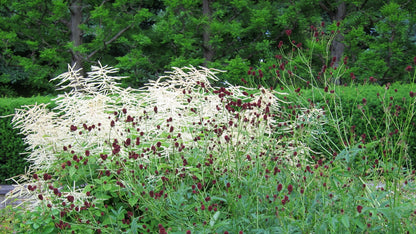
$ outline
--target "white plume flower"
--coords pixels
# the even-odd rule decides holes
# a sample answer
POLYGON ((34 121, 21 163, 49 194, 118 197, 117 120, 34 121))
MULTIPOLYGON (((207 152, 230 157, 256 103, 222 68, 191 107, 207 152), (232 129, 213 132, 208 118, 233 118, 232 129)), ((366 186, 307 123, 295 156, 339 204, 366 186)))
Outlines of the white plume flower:
MULTIPOLYGON (((26 136, 25 141, 28 145, 28 160, 32 163, 29 171, 16 181, 20 186, 9 194, 9 198, 25 196, 32 206, 39 204, 38 194, 41 193, 46 201, 55 195, 48 188, 48 184, 61 184, 63 179, 53 174, 68 166, 69 157, 74 157, 78 163, 85 162, 86 157, 92 159, 95 164, 105 166, 112 162, 103 158, 122 160, 126 163, 132 162, 148 163, 155 157, 169 159, 178 151, 185 149, 197 149, 202 148, 213 154, 223 155, 225 148, 229 157, 218 161, 236 160, 236 155, 245 154, 255 154, 279 147, 270 143, 275 134, 285 133, 276 126, 285 120, 278 121, 282 101, 278 97, 281 93, 262 88, 258 90, 227 84, 227 87, 213 87, 210 82, 219 80, 215 75, 222 71, 200 67, 175 68, 158 79, 150 82, 141 89, 122 88, 117 84, 123 77, 113 76, 118 70, 98 63, 84 78, 70 66, 67 72, 55 78, 58 82, 59 88, 68 92, 58 95, 54 101, 56 106, 51 112, 44 103, 17 110, 13 119, 14 125, 26 136), (37 191, 29 191, 27 186, 37 184, 37 191), (44 179, 40 174, 37 179, 32 178, 35 173, 43 173, 44 179)), ((69 181, 62 185, 62 191, 73 196, 76 201, 87 199, 79 189, 80 183, 88 183, 88 177, 83 181, 69 181)), ((291 148, 281 149, 285 154, 301 146, 301 153, 308 154, 308 148, 299 143, 291 148)), ((309 116, 304 116, 305 121, 315 122, 312 111, 309 116)), ((286 126, 293 127, 297 122, 288 122, 286 126)), ((66 180, 76 171, 70 170, 66 180)), ((97 173, 90 171, 91 176, 97 173)), ((121 180, 123 184, 129 182, 121 180)))

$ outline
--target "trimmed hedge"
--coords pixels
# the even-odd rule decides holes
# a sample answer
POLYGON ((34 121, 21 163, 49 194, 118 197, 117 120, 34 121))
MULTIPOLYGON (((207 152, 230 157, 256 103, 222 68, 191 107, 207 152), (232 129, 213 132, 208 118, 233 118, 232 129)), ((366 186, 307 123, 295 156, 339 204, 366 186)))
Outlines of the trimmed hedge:
MULTIPOLYGON (((29 165, 22 154, 26 147, 22 139, 23 135, 19 134, 19 129, 14 129, 11 123, 12 116, 7 116, 14 113, 15 109, 27 105, 32 105, 36 103, 46 103, 51 102, 52 97, 48 97, 38 96, 39 97, 25 98, 0 98, 0 119, 0 184, 12 184, 13 181, 7 179, 25 172, 25 168, 29 165)), ((53 104, 48 107, 53 109, 53 104)))
MULTIPOLYGON (((350 87, 344 87, 342 86, 336 87, 335 93, 337 94, 341 101, 336 103, 341 103, 345 122, 341 123, 349 127, 355 125, 354 132, 347 128, 347 136, 354 138, 356 140, 361 140, 364 133, 365 135, 365 141, 369 142, 374 135, 383 136, 395 130, 397 125, 405 121, 411 98, 409 91, 416 92, 416 90, 412 90, 410 85, 396 83, 391 85, 387 90, 386 86, 372 85, 362 85, 350 87), (391 129, 386 129, 386 114, 383 108, 383 101, 386 108, 391 102, 391 107, 389 110, 392 122, 387 126, 391 129), (370 119, 363 118, 362 109, 370 119)), ((408 145, 408 152, 414 168, 416 164, 416 127, 415 125, 416 119, 414 116, 408 130, 408 137, 406 141, 408 145)), ((322 96, 315 94, 310 90, 303 90, 302 94, 306 101, 309 97, 315 104, 320 103, 319 106, 323 106, 324 100, 322 96)), ((326 126, 325 130, 327 131, 330 138, 334 140, 341 148, 342 143, 337 138, 336 130, 332 127, 326 126)), ((325 99, 330 100, 333 95, 330 91, 326 92, 322 89, 321 92, 325 94, 325 99)), ((336 109, 334 102, 329 101, 329 105, 331 109, 336 109)), ((292 96, 290 100, 295 100, 292 96)))

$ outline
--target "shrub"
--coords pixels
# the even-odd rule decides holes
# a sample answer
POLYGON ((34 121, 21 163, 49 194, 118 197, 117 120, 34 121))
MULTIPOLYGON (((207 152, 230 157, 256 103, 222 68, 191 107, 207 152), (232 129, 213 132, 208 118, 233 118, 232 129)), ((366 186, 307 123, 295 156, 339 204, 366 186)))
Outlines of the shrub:
MULTIPOLYGON (((25 173, 25 168, 29 166, 29 165, 25 158, 26 146, 23 141, 23 135, 21 135, 18 129, 13 128, 12 123, 11 125, 12 115, 16 108, 20 108, 23 106, 38 103, 46 103, 51 101, 51 97, 40 97, 25 98, 0 98, 0 119, 0 133, 1 131, 0 140, 0 184, 10 184, 14 182, 11 180, 5 180, 7 179, 25 173)), ((49 108, 53 108, 52 104, 49 108)))
MULTIPOLYGON (((409 121, 410 127, 406 137, 407 151, 413 165, 416 165, 416 142, 412 140, 416 137, 415 132, 411 130, 414 126, 416 120, 412 111, 412 98, 409 94, 414 91, 412 85, 395 83, 387 86, 380 86, 376 84, 371 84, 347 86, 336 86, 334 91, 339 97, 341 106, 335 107, 334 103, 324 104, 326 100, 330 99, 331 93, 320 89, 326 96, 314 96, 316 89, 304 89, 302 95, 306 99, 314 99, 318 107, 326 107, 333 111, 339 108, 343 110, 342 115, 344 122, 340 124, 347 127, 345 130, 345 138, 340 138, 349 142, 342 142, 338 136, 337 130, 333 126, 327 125, 324 127, 329 137, 334 140, 338 149, 342 150, 344 146, 353 145, 357 142, 372 142, 371 138, 379 139, 386 134, 388 135, 396 129, 389 129, 393 126, 386 123, 388 116, 393 117, 394 125, 398 125, 409 121), (388 113, 384 112, 387 105, 388 113), (365 99, 365 105, 362 103, 365 99)), ((295 100, 298 95, 292 95, 289 100, 295 100)))
MULTIPOLYGON (((93 71, 85 79, 71 71, 59 77, 66 88, 74 88, 70 93, 58 96, 56 101, 58 113, 48 111, 44 105, 36 105, 27 110, 18 110, 13 121, 27 136, 25 140, 31 151, 28 160, 32 163, 29 173, 30 177, 18 193, 28 193, 34 202, 33 207, 47 205, 51 206, 51 211, 65 209, 61 202, 68 202, 80 209, 86 209, 85 204, 93 206, 105 205, 100 208, 103 213, 106 209, 122 212, 116 219, 110 214, 100 221, 107 224, 124 217, 127 209, 139 216, 144 212, 142 205, 152 206, 146 202, 140 205, 142 196, 168 197, 165 187, 176 187, 181 185, 168 183, 178 177, 212 186, 218 176, 218 183, 225 185, 231 182, 240 183, 227 176, 207 174, 198 170, 202 165, 222 168, 226 171, 239 171, 245 157, 260 157, 272 148, 271 141, 272 128, 276 125, 275 115, 279 105, 275 95, 263 88, 262 92, 231 86, 227 88, 214 89, 209 83, 209 79, 216 79, 211 71, 189 68, 188 74, 178 68, 169 76, 163 77, 147 86, 147 92, 141 92, 131 89, 122 89, 114 84, 118 78, 110 75, 116 70, 104 67, 93 67, 93 71), (126 191, 116 194, 112 192, 121 188, 126 191), (226 162, 235 162, 227 165, 226 162)), ((286 146, 281 150, 281 156, 290 155, 295 151, 303 152, 298 158, 308 155, 308 148, 300 142, 295 142, 290 146, 286 146)), ((152 227, 151 217, 146 215, 141 221, 152 227)), ((56 223, 57 228, 67 228, 66 223, 56 223)), ((188 189, 175 191, 171 196, 177 196, 188 189)), ((61 221, 69 219, 73 214, 62 215, 61 221)), ((88 228, 95 229, 100 227, 100 223, 94 223, 88 228)), ((85 223, 81 222, 73 227, 85 228, 85 223)), ((278 116, 282 121, 285 116, 278 116)))

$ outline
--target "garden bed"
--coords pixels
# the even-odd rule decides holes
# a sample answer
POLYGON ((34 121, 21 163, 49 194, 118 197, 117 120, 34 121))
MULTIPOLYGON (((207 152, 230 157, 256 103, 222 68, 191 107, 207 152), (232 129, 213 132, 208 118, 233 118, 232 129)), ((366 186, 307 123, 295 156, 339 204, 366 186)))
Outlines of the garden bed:
MULTIPOLYGON (((335 88, 313 89, 321 95, 323 101, 305 104, 299 88, 283 87, 279 90, 233 86, 216 88, 211 86, 208 78, 217 81, 212 71, 192 68, 178 69, 147 85, 143 90, 124 89, 114 85, 117 77, 104 75, 116 72, 109 67, 93 67, 85 86, 94 88, 58 96, 56 112, 49 111, 44 103, 17 111, 13 119, 15 126, 28 134, 24 140, 33 149, 27 160, 33 163, 30 170, 21 179, 13 197, 27 196, 28 207, 18 212, 15 229, 25 233, 51 233, 62 232, 110 233, 115 230, 134 233, 141 232, 211 233, 308 232, 326 233, 363 232, 375 233, 415 231, 414 200, 407 194, 414 194, 414 170, 407 169, 409 157, 405 140, 410 138, 411 121, 415 113, 413 108, 407 108, 406 121, 400 121, 385 107, 385 124, 403 123, 396 128, 401 130, 384 132, 368 130, 366 134, 357 134, 353 119, 337 118, 346 112, 333 107, 342 106, 335 88), (107 81, 99 86, 94 82, 99 78, 107 81), (331 137, 326 129, 334 129, 335 136, 331 137)), ((366 115, 369 102, 364 97, 359 107, 365 119, 370 123, 373 117, 366 115)), ((65 82, 78 79, 71 71, 59 77, 65 82)), ((407 106, 414 107, 416 99, 411 99, 407 106)), ((383 94, 383 103, 393 99, 383 94)))

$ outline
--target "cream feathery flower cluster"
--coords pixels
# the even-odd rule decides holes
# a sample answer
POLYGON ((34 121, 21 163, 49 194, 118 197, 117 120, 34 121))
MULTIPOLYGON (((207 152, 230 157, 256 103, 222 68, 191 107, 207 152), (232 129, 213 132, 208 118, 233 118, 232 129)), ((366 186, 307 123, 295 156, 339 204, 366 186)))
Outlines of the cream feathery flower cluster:
MULTIPOLYGON (((142 147, 149 147, 141 153, 139 160, 145 163, 157 153, 158 157, 171 158, 171 154, 180 148, 193 148, 204 147, 214 153, 220 153, 226 146, 231 157, 223 160, 234 160, 234 152, 257 153, 264 148, 272 147, 269 142, 273 134, 277 134, 276 126, 278 124, 274 115, 279 113, 281 100, 276 96, 284 94, 262 88, 258 90, 227 84, 227 87, 218 88, 211 85, 211 81, 218 81, 216 74, 221 71, 212 69, 191 67, 177 68, 156 80, 150 82, 141 89, 125 88, 118 87, 118 81, 124 78, 113 75, 118 69, 100 65, 93 66, 87 77, 83 77, 70 66, 69 71, 57 77, 59 89, 70 90, 54 99, 56 108, 51 111, 43 104, 31 106, 17 111, 12 121, 26 137, 25 141, 28 145, 28 160, 33 164, 26 175, 16 182, 24 184, 15 190, 12 196, 33 194, 31 199, 37 203, 36 193, 28 191, 28 185, 36 183, 43 192, 46 201, 48 196, 54 196, 48 192, 46 181, 39 179, 35 181, 28 175, 41 171, 45 173, 53 173, 61 164, 64 156, 63 148, 81 154, 95 155, 98 162, 105 164, 110 162, 100 159, 99 155, 105 154, 112 158, 117 157, 124 160, 131 160, 131 153, 142 147), (177 137, 176 142, 166 140, 168 136, 177 137), (133 144, 134 139, 140 141, 133 144)), ((72 189, 74 200, 82 199, 78 190, 72 189)), ((302 152, 307 151, 307 147, 302 147, 302 152)), ((296 123, 288 123, 288 127, 296 123)))

